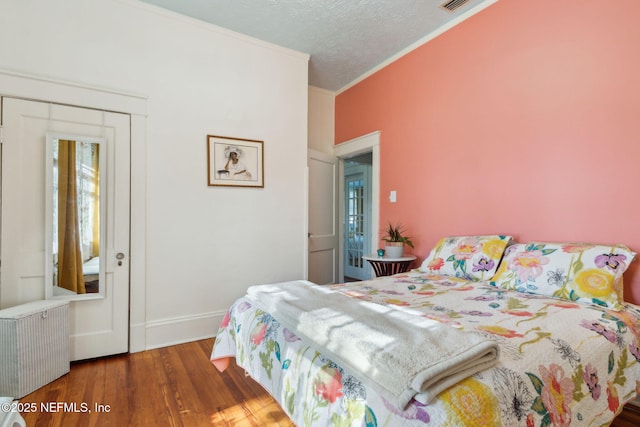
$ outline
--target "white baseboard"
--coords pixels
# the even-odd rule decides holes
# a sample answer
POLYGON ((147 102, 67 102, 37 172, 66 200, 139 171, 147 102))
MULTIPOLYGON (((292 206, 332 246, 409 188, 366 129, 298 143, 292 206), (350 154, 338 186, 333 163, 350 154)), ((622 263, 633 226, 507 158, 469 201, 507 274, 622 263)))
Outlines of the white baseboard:
POLYGON ((146 328, 144 323, 139 323, 137 324, 131 324, 129 330, 129 352, 134 353, 144 351, 146 346, 146 328))
POLYGON ((218 328, 227 310, 189 316, 185 316, 157 321, 147 322, 146 327, 146 350, 164 347, 203 339, 210 338, 216 335, 218 328))

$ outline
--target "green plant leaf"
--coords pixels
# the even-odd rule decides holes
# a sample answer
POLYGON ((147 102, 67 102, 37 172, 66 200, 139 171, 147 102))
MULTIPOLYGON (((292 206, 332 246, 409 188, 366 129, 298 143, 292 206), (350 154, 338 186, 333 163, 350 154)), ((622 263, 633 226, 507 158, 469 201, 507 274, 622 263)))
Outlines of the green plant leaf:
POLYGON ((615 365, 615 360, 613 351, 609 354, 608 361, 608 372, 610 375, 613 370, 615 365))
POLYGON ((531 407, 532 410, 541 415, 543 415, 547 414, 547 411, 544 405, 540 396, 537 396, 534 401, 531 407))
POLYGON ((574 275, 584 268, 584 263, 579 259, 574 263, 573 268, 573 273, 574 275))
POLYGON ((531 373, 527 372, 527 375, 531 381, 537 393, 540 394, 544 385, 544 384, 540 378, 535 375, 531 373))
POLYGON ((408 245, 409 247, 414 248, 414 245, 409 236, 404 236, 404 229, 401 224, 394 225, 389 222, 385 230, 383 230, 384 234, 381 240, 389 242, 402 242, 408 245))
POLYGON ((370 407, 366 406, 365 414, 364 419, 366 427, 377 427, 378 423, 374 412, 372 411, 370 407))
POLYGON ((281 361, 281 355, 280 346, 278 342, 276 341, 274 341, 275 345, 275 354, 278 361, 281 361))

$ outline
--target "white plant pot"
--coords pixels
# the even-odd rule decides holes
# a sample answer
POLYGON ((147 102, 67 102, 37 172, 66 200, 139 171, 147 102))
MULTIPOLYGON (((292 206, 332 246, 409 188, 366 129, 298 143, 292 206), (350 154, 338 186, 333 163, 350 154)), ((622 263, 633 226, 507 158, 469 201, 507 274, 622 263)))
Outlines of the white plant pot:
POLYGON ((400 245, 396 244, 392 245, 387 244, 385 247, 385 256, 388 258, 398 258, 402 257, 404 249, 404 243, 400 242, 400 245))

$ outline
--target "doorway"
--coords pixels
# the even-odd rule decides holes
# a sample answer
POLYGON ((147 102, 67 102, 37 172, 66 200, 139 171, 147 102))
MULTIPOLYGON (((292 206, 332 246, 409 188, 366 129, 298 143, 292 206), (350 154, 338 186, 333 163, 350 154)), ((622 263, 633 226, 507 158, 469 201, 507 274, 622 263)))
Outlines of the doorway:
MULTIPOLYGON (((334 147, 334 154, 339 160, 339 188, 345 189, 346 171, 349 165, 349 161, 353 159, 359 159, 370 169, 369 182, 369 189, 367 193, 369 197, 368 206, 368 221, 364 228, 364 239, 368 238, 369 245, 368 249, 363 246, 362 252, 371 251, 377 243, 379 236, 380 153, 380 152, 380 132, 376 131, 339 144, 334 147)), ((340 280, 345 279, 347 268, 345 244, 348 236, 346 226, 341 226, 339 239, 341 255, 340 260, 340 280)), ((345 225, 347 221, 346 216, 347 209, 345 197, 340 197, 339 217, 339 223, 345 225)), ((373 270, 367 265, 363 269, 363 277, 367 279, 374 276, 373 270)))
MULTIPOLYGON (((70 300, 70 360, 80 360, 129 351, 129 292, 131 115, 9 97, 2 97, 1 115, 4 132, 2 151, 2 206, 0 223, 2 266, 0 274, 0 307, 7 307, 45 298, 70 300), (100 225, 95 241, 77 243, 87 248, 78 251, 78 262, 91 261, 91 274, 85 275, 83 269, 77 269, 82 286, 52 288, 58 282, 59 246, 54 237, 54 211, 60 216, 63 204, 58 210, 48 208, 62 183, 48 178, 47 167, 61 175, 62 153, 72 152, 75 159, 85 157, 87 161, 77 160, 81 171, 69 182, 80 183, 83 176, 100 175, 101 208, 98 216, 96 204, 92 213, 82 212, 89 207, 89 201, 71 209, 89 221, 87 228, 100 225)), ((74 195, 89 198, 88 186, 83 189, 74 195)))

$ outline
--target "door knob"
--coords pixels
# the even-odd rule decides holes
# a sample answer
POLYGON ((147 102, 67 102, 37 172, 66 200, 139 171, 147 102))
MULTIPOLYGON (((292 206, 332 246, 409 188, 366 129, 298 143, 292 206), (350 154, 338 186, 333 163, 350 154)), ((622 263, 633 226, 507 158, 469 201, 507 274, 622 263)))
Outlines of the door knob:
POLYGON ((121 266, 122 264, 122 260, 124 259, 125 255, 121 252, 120 252, 116 254, 116 258, 118 261, 118 266, 121 266))

